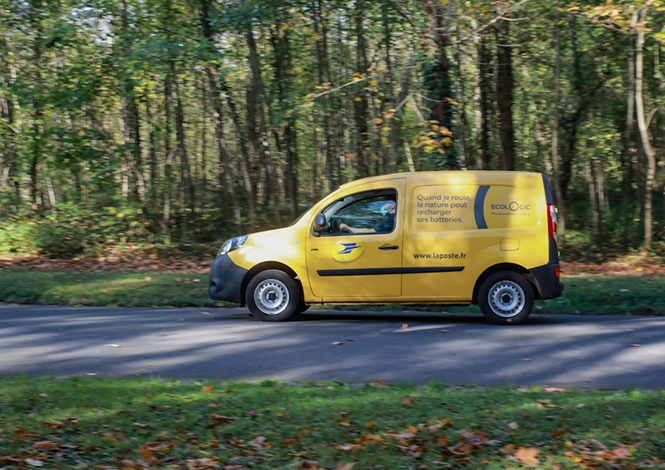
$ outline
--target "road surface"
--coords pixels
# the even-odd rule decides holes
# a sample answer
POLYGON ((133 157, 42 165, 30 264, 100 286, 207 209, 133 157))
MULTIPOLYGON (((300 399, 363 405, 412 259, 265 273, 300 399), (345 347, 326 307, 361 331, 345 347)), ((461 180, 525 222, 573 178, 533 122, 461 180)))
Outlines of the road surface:
POLYGON ((481 315, 347 312, 317 310, 298 321, 283 323, 262 323, 251 317, 246 309, 156 308, 113 308, 18 306, 0 306, 0 375, 28 374, 34 376, 154 376, 162 378, 240 380, 305 380, 365 383, 374 378, 387 382, 407 381, 420 384, 435 380, 445 384, 579 386, 611 388, 626 387, 665 388, 665 317, 532 315, 526 324, 519 326, 496 326, 488 324, 481 315))

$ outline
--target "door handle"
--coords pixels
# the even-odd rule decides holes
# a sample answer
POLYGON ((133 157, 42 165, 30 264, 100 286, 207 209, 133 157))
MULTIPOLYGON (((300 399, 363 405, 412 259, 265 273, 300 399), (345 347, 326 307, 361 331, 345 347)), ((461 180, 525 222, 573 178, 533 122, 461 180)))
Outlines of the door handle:
POLYGON ((385 245, 378 247, 378 249, 383 250, 394 250, 399 248, 399 246, 395 245, 385 245))

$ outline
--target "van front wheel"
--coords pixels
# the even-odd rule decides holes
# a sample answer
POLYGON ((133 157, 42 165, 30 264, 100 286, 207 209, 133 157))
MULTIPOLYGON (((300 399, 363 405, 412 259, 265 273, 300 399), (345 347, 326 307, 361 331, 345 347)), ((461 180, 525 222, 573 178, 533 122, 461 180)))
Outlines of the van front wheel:
POLYGON ((534 293, 531 285, 522 275, 507 271, 493 274, 486 279, 480 287, 478 294, 478 304, 483 314, 489 322, 496 324, 520 324, 531 314, 534 302, 534 293))
POLYGON ((249 282, 246 293, 246 303, 252 315, 259 320, 277 322, 286 320, 299 313, 302 303, 302 296, 296 281, 283 271, 273 269, 264 271, 258 274, 249 282))

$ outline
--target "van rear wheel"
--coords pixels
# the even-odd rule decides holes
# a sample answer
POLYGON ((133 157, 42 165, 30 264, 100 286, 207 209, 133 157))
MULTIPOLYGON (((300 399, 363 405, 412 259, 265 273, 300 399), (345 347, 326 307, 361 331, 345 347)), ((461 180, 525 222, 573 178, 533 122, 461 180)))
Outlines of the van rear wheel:
POLYGON ((533 288, 527 279, 515 272, 506 271, 493 274, 483 281, 478 292, 478 304, 483 314, 490 323, 497 324, 520 324, 531 314, 534 302, 534 295, 533 288))
POLYGON ((301 291, 296 281, 283 271, 273 269, 261 272, 251 279, 246 290, 246 303, 252 315, 259 320, 275 322, 288 320, 300 312, 303 304, 301 291))

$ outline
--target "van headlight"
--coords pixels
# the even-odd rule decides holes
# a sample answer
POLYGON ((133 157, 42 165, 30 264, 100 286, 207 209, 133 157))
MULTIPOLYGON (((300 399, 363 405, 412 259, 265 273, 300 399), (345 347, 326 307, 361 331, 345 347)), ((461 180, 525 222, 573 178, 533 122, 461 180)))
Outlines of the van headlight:
POLYGON ((241 236, 232 238, 224 242, 221 248, 218 253, 218 256, 225 254, 238 249, 243 246, 246 241, 248 237, 246 236, 241 236))

